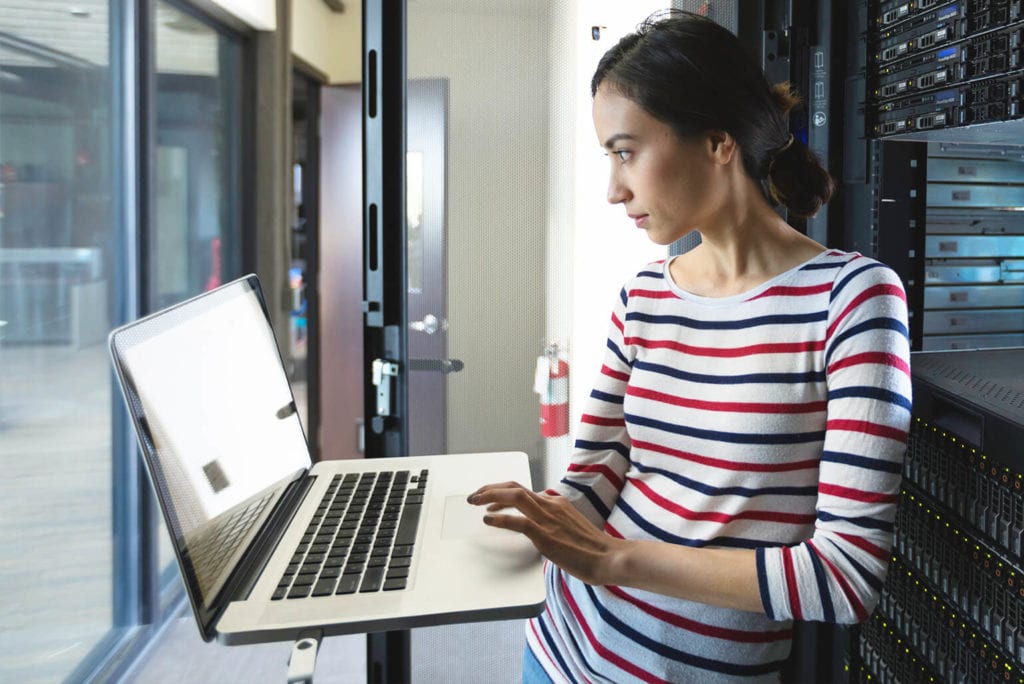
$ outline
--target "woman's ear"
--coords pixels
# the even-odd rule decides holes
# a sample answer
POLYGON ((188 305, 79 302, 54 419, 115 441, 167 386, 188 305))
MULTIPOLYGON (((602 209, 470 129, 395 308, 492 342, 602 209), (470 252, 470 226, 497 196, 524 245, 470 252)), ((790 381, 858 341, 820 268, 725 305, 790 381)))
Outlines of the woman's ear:
POLYGON ((736 151, 737 146, 735 139, 727 131, 713 129, 707 132, 709 148, 713 161, 724 165, 729 163, 736 151))

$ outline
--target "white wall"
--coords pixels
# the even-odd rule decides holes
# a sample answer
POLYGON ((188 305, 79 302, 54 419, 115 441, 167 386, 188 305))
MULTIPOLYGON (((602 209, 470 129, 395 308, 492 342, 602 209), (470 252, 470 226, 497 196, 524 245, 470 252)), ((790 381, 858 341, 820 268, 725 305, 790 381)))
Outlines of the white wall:
POLYGON ((361 15, 362 3, 358 0, 346 0, 343 13, 332 12, 322 0, 293 0, 291 21, 292 41, 292 52, 304 61, 326 74, 330 84, 348 84, 360 82, 362 46, 361 29, 361 15))
POLYGON ((632 0, 628 4, 612 0, 589 0, 580 3, 572 40, 576 46, 575 105, 574 203, 575 207, 571 249, 572 276, 571 319, 570 426, 578 425, 584 403, 600 370, 612 307, 624 282, 648 262, 666 257, 667 248, 653 244, 628 218, 622 206, 607 203, 608 161, 593 129, 590 81, 601 56, 654 10, 668 6, 667 0, 632 0), (592 26, 602 26, 600 41, 591 40, 592 26))

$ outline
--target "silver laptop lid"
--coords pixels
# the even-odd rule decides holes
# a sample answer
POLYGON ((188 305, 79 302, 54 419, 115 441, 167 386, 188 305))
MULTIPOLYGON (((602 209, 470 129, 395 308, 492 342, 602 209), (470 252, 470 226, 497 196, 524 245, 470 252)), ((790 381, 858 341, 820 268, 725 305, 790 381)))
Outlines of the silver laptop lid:
POLYGON ((212 637, 212 624, 222 607, 218 598, 241 556, 296 474, 310 467, 307 444, 275 340, 257 277, 249 275, 113 331, 109 338, 111 356, 176 553, 183 578, 205 638, 212 637))

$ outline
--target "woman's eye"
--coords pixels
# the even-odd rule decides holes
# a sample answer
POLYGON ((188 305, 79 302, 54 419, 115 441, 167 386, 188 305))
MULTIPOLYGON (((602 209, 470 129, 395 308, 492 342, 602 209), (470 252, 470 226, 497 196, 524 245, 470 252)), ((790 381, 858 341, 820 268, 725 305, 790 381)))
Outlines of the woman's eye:
POLYGON ((615 150, 611 153, 616 156, 617 156, 620 162, 624 162, 627 161, 631 153, 627 150, 615 150))

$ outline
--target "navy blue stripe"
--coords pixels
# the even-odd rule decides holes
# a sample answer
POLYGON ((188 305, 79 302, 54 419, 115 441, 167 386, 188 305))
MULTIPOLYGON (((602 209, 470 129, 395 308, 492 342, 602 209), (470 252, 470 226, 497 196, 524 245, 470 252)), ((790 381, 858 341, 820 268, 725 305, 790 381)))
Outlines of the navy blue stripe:
POLYGON ((866 529, 874 529, 889 533, 893 531, 893 524, 876 518, 868 517, 848 517, 840 516, 823 511, 819 511, 817 517, 819 521, 826 522, 831 522, 842 521, 866 529))
POLYGON ((791 373, 758 373, 735 375, 723 375, 703 374, 684 371, 668 366, 640 361, 635 361, 634 370, 644 370, 687 381, 710 384, 799 384, 821 382, 825 380, 826 375, 824 371, 814 371, 791 373))
POLYGON ((627 313, 626 320, 658 324, 676 325, 688 328, 706 330, 741 330, 759 326, 778 325, 794 325, 825 321, 827 317, 827 310, 801 314, 778 314, 762 316, 739 320, 711 321, 672 315, 659 315, 636 312, 627 313))
POLYGON ((723 442, 734 444, 761 444, 765 445, 796 444, 812 443, 823 441, 825 436, 825 431, 815 431, 795 433, 736 433, 696 428, 691 426, 667 422, 633 414, 626 413, 625 417, 627 424, 649 427, 675 434, 693 437, 700 439, 723 442))
POLYGON ((607 341, 607 348, 615 354, 620 360, 624 365, 628 366, 632 365, 614 342, 609 338, 607 341))
POLYGON ((836 623, 835 611, 831 592, 829 590, 827 577, 825 569, 816 551, 811 546, 805 546, 810 558, 815 573, 815 577, 820 598, 820 602, 822 605, 824 622, 829 623, 836 623))
POLYGON ((800 268, 801 271, 824 270, 837 270, 846 266, 849 261, 845 261, 841 262, 837 262, 815 263, 806 265, 800 268))
POLYGON ((903 463, 884 460, 876 459, 853 454, 829 451, 824 451, 821 457, 822 462, 832 462, 867 469, 898 474, 902 472, 903 463))
POLYGON ((628 299, 628 294, 626 288, 622 288, 620 291, 620 299, 623 305, 627 305, 628 299))
POLYGON ((760 596, 767 617, 771 620, 776 620, 773 610, 768 582, 765 555, 765 548, 760 547, 755 550, 756 567, 760 596))
POLYGON ((613 404, 623 404, 624 399, 622 395, 611 394, 595 389, 591 391, 590 397, 613 404))
POLYGON ((676 472, 644 465, 635 461, 633 465, 639 472, 658 474, 692 490, 698 491, 709 496, 723 496, 730 495, 750 498, 757 496, 777 495, 786 496, 817 496, 817 486, 797 487, 779 486, 775 487, 753 488, 737 486, 729 487, 715 487, 686 477, 676 472))
POLYGON ((841 543, 834 542, 836 548, 847 560, 864 580, 874 589, 880 593, 883 588, 883 581, 879 579, 876 575, 865 568, 842 548, 841 543))
POLYGON ((566 485, 575 489, 582 493, 602 518, 606 520, 610 513, 609 509, 591 487, 579 483, 564 477, 561 482, 566 485))
POLYGON ((906 409, 908 411, 912 411, 912 401, 904 395, 879 387, 855 386, 828 391, 828 400, 846 398, 864 398, 876 400, 899 406, 906 409))
POLYGON ((696 539, 679 536, 666 531, 654 525, 644 518, 620 496, 616 504, 616 508, 629 518, 632 522, 656 539, 693 548, 701 548, 709 546, 728 548, 754 549, 767 546, 781 546, 781 543, 766 542, 762 539, 747 539, 735 537, 717 537, 710 539, 696 539))
POLYGON ((575 443, 575 449, 595 451, 613 451, 619 454, 628 460, 630 456, 629 449, 627 446, 619 442, 606 442, 577 439, 575 443))
POLYGON ((555 658, 558 663, 562 675, 575 684, 576 680, 571 677, 569 669, 559 649, 554 642, 542 616, 542 619, 539 619, 535 622, 540 626, 544 639, 547 643, 548 647, 547 651, 555 658))
POLYGON ((855 278, 860 274, 868 270, 876 268, 888 268, 878 262, 868 262, 853 271, 836 284, 831 291, 830 302, 835 300, 845 287, 855 278))
MULTIPOLYGON (((748 665, 717 660, 696 655, 673 648, 660 641, 640 632, 615 616, 598 598, 595 590, 590 585, 584 585, 592 603, 603 620, 614 629, 637 644, 667 659, 706 670, 737 676, 757 676, 779 671, 784 661, 777 661, 748 665)), ((627 655, 627 659, 634 663, 638 660, 627 655)))
POLYGON ((825 357, 825 367, 831 366, 831 358, 836 348, 843 342, 850 338, 865 332, 880 330, 890 330, 896 332, 909 339, 909 333, 907 328, 900 320, 887 317, 879 317, 864 321, 844 331, 829 342, 825 357))
POLYGON ((645 270, 638 273, 636 277, 639 278, 650 278, 663 279, 663 271, 659 270, 657 271, 645 270))

